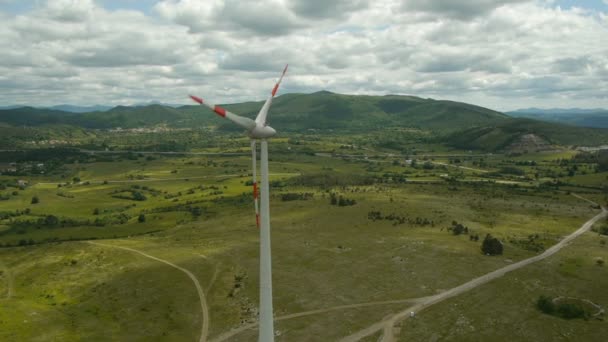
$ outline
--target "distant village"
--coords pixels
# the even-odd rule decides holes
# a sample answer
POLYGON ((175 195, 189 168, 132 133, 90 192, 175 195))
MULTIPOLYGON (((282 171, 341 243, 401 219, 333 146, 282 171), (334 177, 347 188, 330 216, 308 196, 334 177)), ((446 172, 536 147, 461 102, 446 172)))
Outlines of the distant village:
POLYGON ((12 162, 8 163, 0 163, 0 175, 13 175, 11 176, 34 174, 45 174, 46 170, 46 164, 38 162, 12 162))

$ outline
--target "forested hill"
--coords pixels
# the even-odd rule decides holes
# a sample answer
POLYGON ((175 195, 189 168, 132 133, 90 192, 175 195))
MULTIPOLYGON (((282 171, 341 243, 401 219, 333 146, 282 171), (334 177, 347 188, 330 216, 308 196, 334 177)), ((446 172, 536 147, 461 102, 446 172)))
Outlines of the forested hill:
MULTIPOLYGON (((311 94, 286 94, 276 98, 271 109, 270 117, 273 127, 282 130, 332 129, 336 130, 371 129, 389 126, 404 126, 445 131, 450 131, 501 122, 509 117, 504 114, 485 108, 464 103, 420 98, 411 96, 368 96, 344 95, 323 91, 311 94)), ((129 128, 165 124, 175 127, 188 127, 211 124, 222 125, 225 124, 204 107, 191 105, 175 108, 159 105, 137 107, 116 107, 106 112, 72 113, 55 110, 26 107, 14 109, 0 110, 0 122, 11 125, 26 125, 33 126, 51 124, 65 124, 98 129, 118 127, 129 128)), ((225 105, 227 109, 244 116, 255 117, 263 102, 247 102, 225 105)))
POLYGON ((37 126, 53 124, 64 125, 71 125, 84 128, 97 129, 104 129, 120 127, 127 128, 131 128, 147 126, 154 126, 163 123, 177 127, 190 125, 198 120, 203 115, 189 115, 171 107, 159 105, 151 105, 139 107, 131 107, 119 106, 107 111, 102 111, 83 113, 78 113, 68 112, 50 109, 43 109, 28 107, 24 107, 13 109, 0 110, 0 123, 17 126, 37 126))
MULTIPOLYGON (((608 129, 594 129, 522 118, 514 118, 493 110, 465 103, 451 101, 428 99, 412 96, 391 95, 381 96, 345 95, 323 91, 311 94, 286 94, 275 98, 269 117, 272 126, 283 133, 296 132, 302 133, 317 130, 332 130, 339 133, 379 131, 389 127, 411 127, 434 132, 439 141, 460 148, 495 150, 508 148, 513 145, 526 146, 530 141, 542 148, 558 145, 593 145, 608 144, 608 129)), ((183 127, 216 126, 221 130, 241 131, 237 126, 216 116, 208 108, 197 105, 188 105, 177 108, 156 104, 147 106, 129 107, 119 106, 106 111, 76 113, 28 107, 0 110, 0 126, 25 126, 30 127, 54 125, 59 126, 75 126, 86 129, 133 128, 163 125, 179 128, 183 127)), ((264 102, 259 101, 224 105, 227 109, 241 115, 254 118, 264 102)))
MULTIPOLYGON (((278 97, 273 104, 271 118, 273 127, 285 130, 318 129, 371 129, 395 126, 403 126, 444 131, 450 131, 472 127, 497 123, 509 118, 505 115, 489 109, 464 103, 420 98, 412 96, 389 95, 382 96, 346 95, 323 91, 311 94, 289 94, 278 97)), ((230 105, 228 108, 240 113, 246 113, 251 117, 255 116, 262 102, 230 105)))
POLYGON ((523 117, 546 121, 568 124, 585 127, 608 128, 608 110, 602 109, 555 109, 547 110, 532 108, 508 112, 507 114, 513 117, 523 117))

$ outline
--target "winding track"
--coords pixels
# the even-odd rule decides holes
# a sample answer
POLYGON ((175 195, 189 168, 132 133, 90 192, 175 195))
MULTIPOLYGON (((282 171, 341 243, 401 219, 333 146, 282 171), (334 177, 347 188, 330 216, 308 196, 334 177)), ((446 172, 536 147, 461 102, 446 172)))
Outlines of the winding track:
MULTIPOLYGON (((570 242, 588 230, 599 220, 607 216, 608 212, 603 206, 602 211, 598 214, 586 222, 577 230, 541 254, 518 262, 499 269, 486 274, 461 285, 434 296, 428 297, 423 301, 400 312, 386 319, 376 323, 358 332, 339 340, 345 342, 359 341, 363 338, 373 334, 380 330, 383 330, 382 342, 390 342, 394 341, 393 330, 394 325, 399 322, 408 318, 411 312, 418 312, 427 307, 463 293, 500 277, 507 273, 544 259, 556 253, 570 242)), ((586 200, 597 205, 596 203, 585 199, 586 200)), ((580 196, 575 197, 582 198, 580 196)))
MULTIPOLYGON (((275 321, 278 321, 341 310, 388 304, 415 303, 416 304, 382 321, 376 323, 356 333, 343 338, 341 341, 358 341, 383 329, 383 337, 382 341, 394 341, 393 330, 394 325, 398 322, 407 319, 411 312, 418 312, 432 305, 470 290, 502 276, 507 273, 533 263, 544 259, 556 253, 574 239, 590 229, 597 221, 604 217, 608 216, 608 210, 602 206, 602 211, 598 214, 586 222, 578 229, 555 245, 551 247, 541 254, 518 262, 499 269, 486 274, 461 285, 433 296, 395 300, 372 302, 344 305, 296 313, 275 317, 275 321)), ((212 340, 212 342, 221 342, 250 329, 256 328, 259 323, 255 323, 247 324, 221 334, 212 340)), ((572 195, 593 205, 599 205, 592 201, 576 194, 572 195)))
POLYGON ((201 285, 195 276, 188 270, 172 263, 166 260, 161 259, 150 255, 138 250, 126 247, 119 246, 99 243, 90 241, 87 243, 91 244, 105 247, 116 248, 132 252, 137 253, 143 256, 157 261, 168 265, 179 270, 187 275, 191 279, 195 286, 197 290, 200 301, 202 313, 202 322, 201 333, 200 337, 199 342, 206 342, 208 334, 209 326, 209 314, 205 296, 201 285))
POLYGON ((458 168, 471 171, 484 173, 488 173, 491 171, 485 170, 472 168, 463 166, 450 164, 441 162, 437 162, 431 161, 432 164, 434 164, 442 166, 458 168))
POLYGON ((219 263, 215 265, 215 267, 213 275, 206 289, 207 294, 208 293, 215 282, 217 278, 219 271, 220 264, 219 263))
MULTIPOLYGON (((392 316, 344 338, 340 341, 347 342, 358 341, 379 331, 383 331, 382 341, 389 342, 394 341, 393 328, 395 324, 408 318, 411 312, 418 312, 432 305, 463 293, 500 277, 507 273, 544 259, 556 253, 573 240, 588 230, 599 220, 607 216, 608 212, 607 208, 601 207, 602 211, 586 222, 577 230, 541 254, 504 267, 481 276, 461 285, 433 296, 408 299, 352 304, 307 311, 280 316, 275 318, 276 321, 284 320, 334 311, 378 305, 408 303, 416 303, 416 304, 392 316)), ((205 342, 208 336, 209 316, 208 309, 203 289, 194 275, 188 270, 170 262, 131 248, 88 241, 90 244, 121 249, 136 253, 146 257, 166 264, 183 272, 192 280, 196 287, 200 299, 203 316, 203 321, 201 331, 200 342, 205 342)), ((256 327, 258 323, 251 323, 222 334, 212 341, 221 342, 242 332, 256 327)), ((12 290, 11 280, 9 275, 9 289, 7 297, 10 298, 12 290)), ((598 204, 573 193, 578 198, 596 205, 598 204)), ((213 285, 213 278, 208 286, 213 285)))
MULTIPOLYGON (((307 316, 325 313, 333 311, 374 306, 391 304, 414 303, 418 303, 429 297, 419 297, 421 298, 416 298, 396 300, 381 301, 352 304, 343 305, 319 309, 312 310, 290 314, 275 317, 275 321, 285 320, 307 316)), ((258 324, 257 322, 244 325, 224 333, 211 340, 213 342, 222 342, 246 330, 256 328, 258 324)))

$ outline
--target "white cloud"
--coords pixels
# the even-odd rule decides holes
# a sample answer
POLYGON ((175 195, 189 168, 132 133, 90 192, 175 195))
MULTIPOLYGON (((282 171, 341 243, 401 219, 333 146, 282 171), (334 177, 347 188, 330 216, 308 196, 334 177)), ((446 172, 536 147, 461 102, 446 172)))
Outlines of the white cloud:
POLYGON ((233 102, 264 98, 285 63, 290 63, 290 70, 281 92, 312 92, 324 89, 345 93, 370 94, 408 94, 465 101, 500 109, 530 106, 608 107, 608 22, 604 14, 576 9, 560 9, 544 1, 501 1, 481 0, 447 4, 443 1, 416 2, 391 0, 353 1, 260 0, 255 2, 227 1, 162 0, 146 13, 132 10, 109 10, 92 1, 55 0, 40 3, 31 10, 18 15, 0 11, 0 104, 30 103, 33 97, 43 104, 132 103, 154 100, 173 103, 187 103, 186 93, 197 93, 217 102, 233 102))
POLYGON ((77 22, 86 21, 92 13, 94 9, 94 4, 92 0, 51 0, 46 3, 46 7, 44 10, 50 18, 60 21, 77 22))
POLYGON ((223 1, 215 0, 208 1, 184 0, 163 0, 155 5, 155 10, 162 16, 179 24, 188 27, 193 33, 207 33, 225 30, 245 31, 251 33, 262 35, 277 35, 286 34, 299 26, 294 15, 290 12, 282 2, 270 0, 249 1, 227 0, 223 1))
POLYGON ((402 9, 408 11, 416 11, 453 18, 461 20, 469 20, 479 16, 485 15, 500 7, 516 3, 527 2, 531 0, 478 0, 456 1, 432 0, 421 1, 413 0, 406 0, 402 2, 402 9))

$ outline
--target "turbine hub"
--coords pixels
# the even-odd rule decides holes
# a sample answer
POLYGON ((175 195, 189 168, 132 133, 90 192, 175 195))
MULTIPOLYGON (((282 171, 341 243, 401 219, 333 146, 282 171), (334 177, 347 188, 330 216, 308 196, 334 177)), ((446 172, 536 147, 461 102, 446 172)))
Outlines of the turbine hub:
POLYGON ((264 139, 269 138, 277 134, 276 130, 269 126, 256 125, 249 133, 249 137, 256 139, 264 139))

